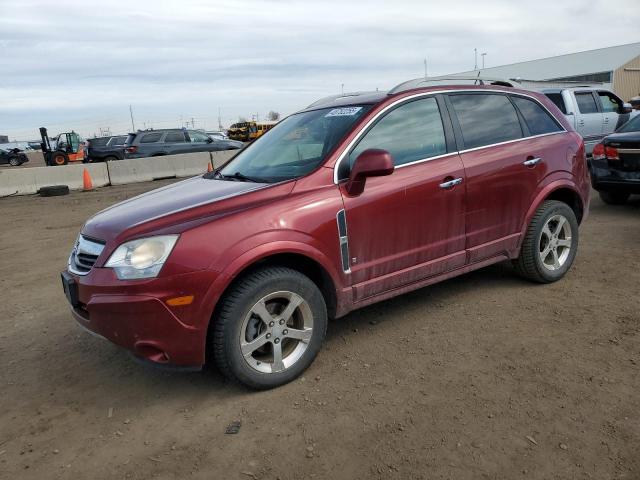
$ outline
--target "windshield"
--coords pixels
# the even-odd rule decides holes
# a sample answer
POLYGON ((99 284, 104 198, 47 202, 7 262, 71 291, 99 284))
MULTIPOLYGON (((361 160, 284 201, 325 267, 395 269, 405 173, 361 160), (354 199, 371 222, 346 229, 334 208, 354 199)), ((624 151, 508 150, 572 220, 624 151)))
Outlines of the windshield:
POLYGON ((321 109, 299 113, 286 118, 251 144, 248 148, 240 153, 220 171, 223 177, 243 177, 270 183, 301 177, 309 173, 319 166, 352 126, 370 109, 370 105, 321 109))
POLYGON ((618 129, 617 132, 631 132, 640 131, 640 114, 635 116, 618 129))

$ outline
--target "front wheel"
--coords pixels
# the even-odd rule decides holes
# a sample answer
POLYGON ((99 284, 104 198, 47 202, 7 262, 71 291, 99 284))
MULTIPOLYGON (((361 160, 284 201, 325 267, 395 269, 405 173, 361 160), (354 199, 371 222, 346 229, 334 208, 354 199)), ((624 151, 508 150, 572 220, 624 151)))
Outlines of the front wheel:
POLYGON ((297 271, 283 267, 268 267, 254 272, 238 281, 224 297, 213 324, 209 342, 209 347, 216 365, 225 376, 256 389, 269 389, 289 382, 297 377, 312 363, 320 349, 326 333, 327 321, 326 303, 319 289, 309 278, 297 271))
POLYGON ((521 250, 520 255, 513 263, 518 274, 529 280, 541 283, 549 283, 557 281, 564 276, 571 266, 576 256, 578 244, 578 224, 573 210, 565 203, 558 201, 551 200, 543 202, 536 212, 528 228, 521 250))
POLYGON ((630 194, 626 192, 598 191, 599 195, 603 202, 607 204, 614 205, 621 205, 626 203, 630 196, 630 194))
POLYGON ((15 157, 11 157, 9 161, 9 164, 14 167, 20 166, 22 163, 21 159, 20 158, 13 156, 15 157))

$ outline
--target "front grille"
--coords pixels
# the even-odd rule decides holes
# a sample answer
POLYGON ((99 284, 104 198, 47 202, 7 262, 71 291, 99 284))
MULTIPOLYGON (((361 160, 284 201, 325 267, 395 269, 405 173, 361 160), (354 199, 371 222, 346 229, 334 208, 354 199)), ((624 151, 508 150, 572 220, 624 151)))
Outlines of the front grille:
POLYGON ((103 242, 87 238, 81 235, 80 235, 70 255, 68 263, 68 268, 70 272, 80 275, 87 275, 94 265, 105 246, 103 242))

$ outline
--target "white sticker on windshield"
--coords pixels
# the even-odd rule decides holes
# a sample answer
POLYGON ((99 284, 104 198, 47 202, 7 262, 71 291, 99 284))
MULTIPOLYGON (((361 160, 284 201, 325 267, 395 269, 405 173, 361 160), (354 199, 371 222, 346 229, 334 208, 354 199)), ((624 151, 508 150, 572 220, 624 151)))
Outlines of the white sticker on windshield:
POLYGON ((363 107, 342 107, 333 109, 325 115, 325 117, 348 116, 352 116, 358 113, 363 107))

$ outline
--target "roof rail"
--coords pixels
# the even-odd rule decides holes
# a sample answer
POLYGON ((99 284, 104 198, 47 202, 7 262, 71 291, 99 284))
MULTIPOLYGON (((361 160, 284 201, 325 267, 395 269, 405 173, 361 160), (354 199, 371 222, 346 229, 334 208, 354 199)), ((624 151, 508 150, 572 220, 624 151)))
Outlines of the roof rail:
POLYGON ((431 84, 461 84, 484 85, 494 85, 510 87, 520 87, 519 83, 513 80, 501 78, 477 76, 454 76, 448 76, 428 77, 418 78, 401 83, 392 88, 388 93, 389 95, 412 89, 428 86, 431 84))

